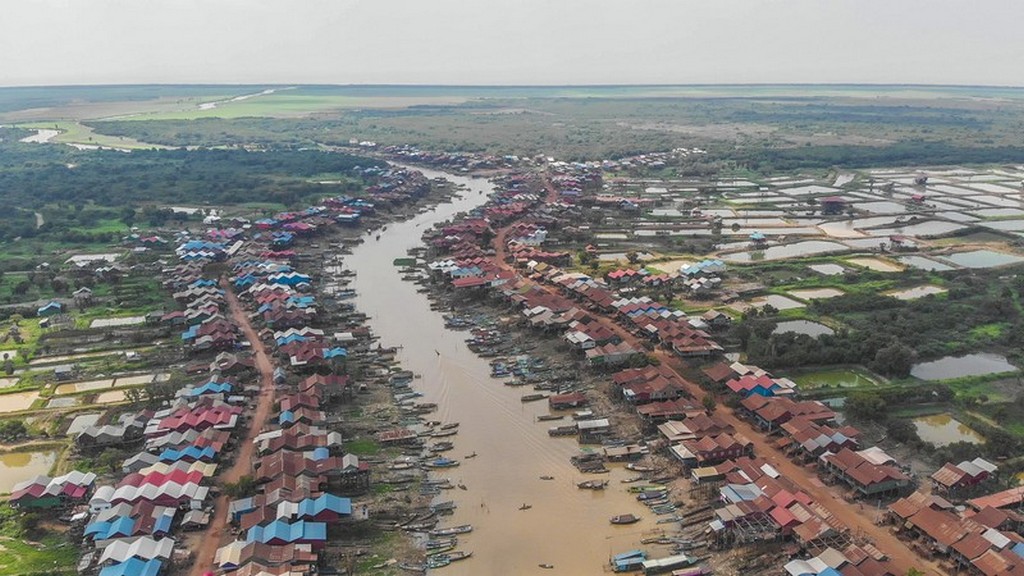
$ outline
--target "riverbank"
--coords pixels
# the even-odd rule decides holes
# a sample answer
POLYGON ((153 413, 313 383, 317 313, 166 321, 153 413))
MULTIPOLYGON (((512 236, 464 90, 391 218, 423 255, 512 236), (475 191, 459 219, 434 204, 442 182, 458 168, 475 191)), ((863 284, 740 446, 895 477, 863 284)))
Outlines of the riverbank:
MULTIPOLYGON (((422 214, 382 230, 380 240, 367 240, 343 258, 347 269, 359 271, 352 279, 355 307, 370 316, 368 324, 383 346, 401 346, 395 355, 402 367, 422 376, 411 384, 414 390, 424 395, 417 400, 438 405, 431 418, 445 422, 460 422, 451 457, 462 461, 445 474, 466 489, 442 496, 456 503, 454 514, 442 526, 471 524, 474 532, 460 537, 460 548, 474 551, 471 560, 452 564, 446 571, 450 574, 528 572, 544 562, 576 574, 604 570, 609 555, 639 546, 639 541, 660 531, 653 516, 629 527, 610 525, 609 517, 625 513, 650 515, 631 494, 621 489, 594 491, 577 489, 576 482, 589 479, 569 462, 581 450, 575 439, 549 437, 550 423, 536 420, 547 411, 547 402, 521 402, 524 391, 505 386, 491 378, 491 364, 470 351, 465 341, 467 334, 446 329, 444 318, 415 283, 401 282, 402 270, 388 264, 421 246, 424 230, 483 204, 493 187, 485 180, 453 176, 418 168, 429 177, 444 176, 468 188, 468 193, 428 214, 422 214)), ((612 464, 605 479, 617 486, 637 475, 621 464, 612 464)))

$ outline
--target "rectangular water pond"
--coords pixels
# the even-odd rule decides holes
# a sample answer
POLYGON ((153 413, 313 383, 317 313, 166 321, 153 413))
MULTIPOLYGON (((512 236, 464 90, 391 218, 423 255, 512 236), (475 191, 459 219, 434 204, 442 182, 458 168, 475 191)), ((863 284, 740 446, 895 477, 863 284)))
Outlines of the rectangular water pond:
POLYGON ((722 255, 723 260, 735 262, 748 262, 781 259, 847 251, 850 249, 840 243, 825 241, 806 241, 785 245, 773 246, 766 249, 752 252, 744 252, 722 255))
POLYGON ((912 420, 919 436, 923 441, 928 442, 938 447, 946 446, 958 442, 966 442, 976 444, 981 444, 985 442, 984 437, 971 428, 957 420, 947 413, 919 417, 912 420))
POLYGON ((928 271, 946 271, 953 270, 954 268, 941 262, 922 256, 911 255, 909 256, 903 256, 896 258, 902 263, 912 267, 928 271))
POLYGON ((805 320, 790 320, 777 323, 775 330, 771 333, 778 334, 789 332, 794 332, 798 334, 803 334, 815 338, 822 335, 830 335, 834 334, 834 330, 827 326, 816 322, 805 320))
POLYGON ((976 250, 942 256, 943 259, 957 265, 969 268, 986 268, 995 267, 1024 262, 1024 258, 1015 255, 989 250, 976 250))
POLYGON ((47 475, 57 458, 58 452, 54 450, 38 452, 13 452, 0 454, 0 493, 10 493, 14 485, 39 475, 47 475))
POLYGON ((856 370, 848 369, 831 369, 788 376, 802 388, 808 389, 827 388, 848 388, 878 385, 875 380, 856 370))
POLYGON ((916 364, 911 368, 911 375, 919 379, 933 381, 1001 373, 1017 372, 1018 368, 1008 362, 1006 358, 1000 355, 987 353, 976 353, 957 357, 949 356, 933 361, 916 364))

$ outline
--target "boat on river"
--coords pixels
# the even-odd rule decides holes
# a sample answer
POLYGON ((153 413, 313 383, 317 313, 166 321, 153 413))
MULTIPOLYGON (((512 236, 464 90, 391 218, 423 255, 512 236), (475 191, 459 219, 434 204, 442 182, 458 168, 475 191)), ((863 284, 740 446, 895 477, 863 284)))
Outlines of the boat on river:
POLYGON ((549 414, 544 414, 546 415, 541 415, 537 417, 537 421, 554 421, 563 419, 565 415, 549 414))
POLYGON ((542 400, 548 398, 550 394, 542 393, 536 393, 534 394, 528 394, 521 397, 521 402, 530 402, 542 400))
POLYGON ((449 538, 433 539, 427 541, 425 546, 427 550, 434 550, 449 547, 453 547, 458 544, 458 539, 454 536, 449 538))
POLYGON ((460 462, 459 461, 443 457, 441 457, 434 460, 427 462, 423 464, 424 467, 437 469, 444 468, 450 468, 459 466, 460 462))
POLYGON ((448 554, 450 560, 454 562, 466 559, 472 556, 472 551, 457 551, 452 552, 448 554))
POLYGON ((654 472, 654 467, 646 466, 634 463, 628 463, 625 467, 629 470, 636 472, 654 472))
POLYGON ((636 516, 632 514, 623 514, 614 516, 610 520, 611 524, 622 525, 626 525, 635 523, 640 521, 641 518, 636 516))
POLYGON ((577 483, 577 487, 581 489, 598 490, 604 490, 610 482, 606 480, 602 481, 596 480, 589 480, 577 483))
POLYGON ((429 451, 436 453, 441 452, 448 451, 454 448, 454 444, 451 442, 439 442, 429 447, 429 451))
POLYGON ((429 534, 432 538, 451 536, 468 533, 472 531, 472 525, 467 524, 447 528, 435 529, 430 531, 429 534))

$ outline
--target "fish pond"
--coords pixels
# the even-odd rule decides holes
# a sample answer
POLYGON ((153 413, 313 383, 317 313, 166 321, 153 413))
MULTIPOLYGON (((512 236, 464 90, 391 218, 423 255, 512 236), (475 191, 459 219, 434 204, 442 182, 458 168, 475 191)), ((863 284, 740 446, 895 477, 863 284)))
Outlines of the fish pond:
POLYGON ((852 388, 878 385, 875 380, 859 371, 851 369, 830 369, 803 373, 788 376, 802 388, 806 389, 829 388, 852 388))
POLYGON ((847 251, 848 247, 835 242, 823 241, 804 241, 785 245, 774 246, 761 250, 749 252, 741 252, 723 255, 723 259, 735 262, 750 262, 768 260, 775 260, 847 251))
POLYGON ((911 267, 928 271, 947 271, 955 269, 948 265, 933 259, 921 256, 911 255, 909 256, 903 256, 896 258, 902 263, 911 267))
POLYGON ((911 375, 919 379, 933 381, 1001 373, 1017 372, 1018 368, 1009 362, 1004 356, 988 353, 976 353, 963 356, 948 356, 937 360, 915 364, 911 370, 911 375))
POLYGON ((896 298, 900 300, 912 300, 924 297, 924 296, 945 293, 947 290, 941 287, 932 285, 924 285, 901 290, 886 292, 885 294, 896 298))
POLYGON ((1024 262, 1024 258, 1015 255, 989 250, 976 250, 972 251, 944 255, 942 258, 957 265, 969 268, 986 268, 995 267, 1024 262))
POLYGON ((12 452, 0 454, 0 493, 10 493, 15 485, 38 475, 47 475, 58 457, 58 451, 54 450, 34 452, 12 452))
POLYGON ((844 294, 843 290, 825 287, 827 288, 807 289, 799 289, 791 290, 787 293, 794 297, 802 300, 825 299, 833 298, 844 294))
POLYGON ((928 442, 938 447, 946 446, 958 442, 966 442, 976 444, 984 443, 985 439, 976 431, 955 419, 952 415, 945 413, 914 418, 912 421, 921 440, 928 442))
POLYGON ((830 335, 834 334, 834 330, 827 326, 816 322, 805 320, 790 320, 777 323, 775 330, 771 333, 778 334, 790 332, 807 335, 813 337, 817 337, 823 335, 830 335))

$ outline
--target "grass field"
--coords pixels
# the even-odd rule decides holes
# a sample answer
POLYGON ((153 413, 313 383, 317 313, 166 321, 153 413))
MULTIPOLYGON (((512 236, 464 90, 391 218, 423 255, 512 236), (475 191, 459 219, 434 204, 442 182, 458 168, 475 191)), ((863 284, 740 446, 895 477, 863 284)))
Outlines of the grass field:
POLYGON ((0 511, 0 576, 11 576, 31 574, 73 574, 75 564, 79 556, 79 549, 60 534, 50 533, 37 540, 33 540, 30 533, 24 528, 21 514, 4 505, 0 511))
POLYGON ((165 146, 143 143, 128 137, 111 136, 97 133, 90 127, 73 121, 58 121, 54 122, 37 122, 17 125, 21 128, 32 129, 43 129, 60 130, 59 134, 52 139, 53 142, 129 150, 136 149, 168 148, 165 146))

